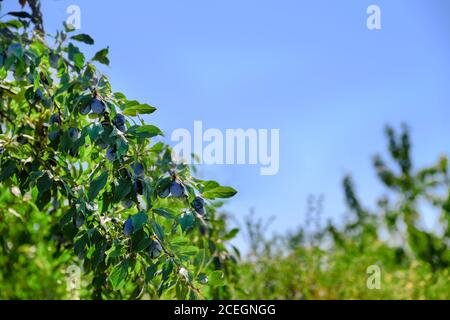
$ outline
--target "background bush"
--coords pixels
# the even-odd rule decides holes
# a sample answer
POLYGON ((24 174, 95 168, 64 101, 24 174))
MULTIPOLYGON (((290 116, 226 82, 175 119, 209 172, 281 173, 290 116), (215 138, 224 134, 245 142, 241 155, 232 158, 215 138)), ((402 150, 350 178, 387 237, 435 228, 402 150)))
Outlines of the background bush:
POLYGON ((386 132, 389 153, 393 167, 389 168, 380 156, 374 156, 374 166, 381 181, 386 188, 386 194, 378 200, 376 212, 371 212, 359 202, 351 176, 344 177, 343 190, 350 215, 339 227, 330 222, 324 227, 320 228, 320 204, 310 208, 307 214, 318 228, 313 232, 306 232, 304 227, 291 234, 266 237, 266 228, 262 222, 255 223, 251 215, 246 222, 251 250, 248 258, 241 266, 240 288, 245 288, 245 292, 239 291, 238 298, 273 299, 450 299, 449 273, 450 253, 449 247, 450 215, 449 180, 447 158, 442 156, 435 165, 415 170, 410 155, 410 137, 406 127, 397 135, 392 127, 387 127, 386 132), (440 215, 438 234, 421 229, 421 214, 419 206, 426 202, 440 215), (367 267, 377 265, 381 270, 381 290, 369 290, 367 286, 367 267))

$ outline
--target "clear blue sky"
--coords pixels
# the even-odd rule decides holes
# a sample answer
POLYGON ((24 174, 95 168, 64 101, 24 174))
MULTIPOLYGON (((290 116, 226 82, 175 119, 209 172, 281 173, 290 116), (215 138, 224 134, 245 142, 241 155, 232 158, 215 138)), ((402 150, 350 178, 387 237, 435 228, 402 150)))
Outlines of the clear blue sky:
MULTIPOLYGON (((450 86, 450 0, 328 0, 270 0, 219 0, 109 1, 43 0, 43 7, 46 29, 52 34, 67 17, 66 9, 71 3, 81 7, 82 32, 92 35, 96 41, 95 50, 110 45, 111 68, 102 68, 110 78, 115 90, 125 92, 128 97, 152 104, 159 110, 146 119, 162 128, 168 136, 176 128, 192 129, 194 120, 202 120, 206 128, 280 128, 280 171, 276 176, 260 176, 258 166, 204 166, 200 169, 207 177, 235 187, 239 192, 226 208, 236 216, 244 216, 252 206, 259 217, 277 216, 272 229, 281 232, 303 223, 307 197, 309 193, 325 195, 324 215, 338 221, 345 211, 341 182, 344 173, 353 173, 360 194, 368 205, 373 205, 375 199, 382 191, 371 165, 372 154, 386 150, 382 129, 386 123, 397 125, 406 121, 411 127, 416 165, 427 165, 435 161, 441 152, 449 152, 450 86), (366 8, 371 4, 379 4, 382 14, 382 30, 370 31, 366 28, 366 8)), ((17 9, 16 0, 6 0, 6 9, 17 9)))

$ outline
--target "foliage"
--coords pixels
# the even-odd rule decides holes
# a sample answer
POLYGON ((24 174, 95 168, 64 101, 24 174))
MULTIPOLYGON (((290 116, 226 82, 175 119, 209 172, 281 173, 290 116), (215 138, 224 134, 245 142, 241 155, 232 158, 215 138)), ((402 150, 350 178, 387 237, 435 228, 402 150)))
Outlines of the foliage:
POLYGON ((54 36, 44 35, 38 0, 19 0, 23 6, 26 2, 32 7, 31 13, 20 11, 4 14, 0 23, 0 299, 53 299, 78 298, 68 291, 71 267, 78 266, 82 271, 79 297, 83 299, 232 299, 450 299, 450 191, 447 157, 441 157, 434 166, 418 169, 413 166, 409 133, 406 126, 399 135, 391 128, 386 129, 390 160, 374 157, 374 167, 386 191, 374 210, 366 208, 360 201, 351 176, 343 178, 343 192, 351 216, 342 223, 322 226, 320 222, 321 205, 308 209, 316 214, 315 230, 311 231, 307 225, 292 233, 267 237, 267 224, 252 215, 244 222, 248 233, 249 254, 241 261, 239 251, 228 243, 240 230, 228 228, 228 218, 220 209, 222 202, 215 199, 232 197, 236 192, 233 188, 221 186, 216 181, 195 179, 195 169, 172 161, 170 146, 154 141, 163 134, 158 127, 144 122, 141 115, 151 115, 156 109, 152 106, 129 99, 122 93, 113 91, 107 78, 98 71, 102 64, 109 65, 108 48, 101 49, 90 60, 82 51, 83 46, 94 45, 94 40, 89 35, 77 33, 68 24, 54 36), (421 226, 424 204, 440 213, 440 228, 431 232, 421 226), (366 268, 376 264, 382 269, 381 290, 368 290, 366 268))
POLYGON ((379 199, 377 210, 373 212, 363 206, 357 196, 351 176, 344 177, 343 186, 346 202, 352 215, 340 228, 329 221, 328 226, 308 232, 303 228, 292 234, 267 238, 265 228, 261 221, 254 224, 252 218, 248 219, 246 225, 249 237, 251 250, 248 259, 242 263, 239 287, 245 291, 237 291, 237 298, 264 299, 450 299, 449 205, 450 201, 448 196, 449 180, 446 157, 441 157, 435 165, 414 171, 411 156, 409 134, 407 128, 398 136, 392 128, 388 127, 386 131, 391 164, 398 167, 391 169, 379 155, 374 158, 374 164, 379 178, 390 194, 379 199), (441 224, 439 229, 432 232, 421 229, 420 210, 425 202, 429 202, 441 215, 441 224), (369 290, 366 284, 368 277, 367 268, 373 264, 381 268, 381 290, 369 290))
POLYGON ((93 44, 94 40, 86 34, 75 34, 73 26, 67 25, 53 37, 39 31, 43 28, 32 29, 32 15, 24 11, 4 15, 0 25, 0 292, 0 298, 66 298, 64 271, 73 263, 83 270, 82 298, 226 298, 230 296, 228 285, 235 279, 235 259, 224 244, 232 237, 227 234, 224 220, 217 210, 221 204, 214 199, 232 197, 236 192, 233 188, 220 186, 217 182, 195 179, 187 165, 172 162, 170 147, 160 142, 154 144, 153 139, 163 133, 156 126, 144 123, 141 115, 154 113, 155 107, 129 99, 122 93, 113 91, 107 78, 96 69, 101 64, 109 65, 108 48, 100 50, 91 58, 85 56, 80 46, 93 44))

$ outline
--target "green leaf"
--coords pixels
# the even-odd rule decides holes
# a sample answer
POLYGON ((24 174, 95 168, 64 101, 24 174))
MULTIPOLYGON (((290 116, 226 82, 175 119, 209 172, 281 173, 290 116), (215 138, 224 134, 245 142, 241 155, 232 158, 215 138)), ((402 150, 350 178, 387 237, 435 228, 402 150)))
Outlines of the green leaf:
POLYGON ((71 43, 69 43, 68 48, 68 54, 69 60, 73 61, 75 65, 77 68, 82 69, 84 65, 85 59, 84 55, 80 52, 79 48, 75 46, 71 43))
POLYGON ((114 95, 115 98, 119 100, 126 100, 126 98, 125 94, 124 94, 121 92, 115 92, 114 95))
POLYGON ((211 180, 209 181, 205 181, 203 188, 204 193, 206 191, 207 191, 211 190, 215 188, 220 187, 220 185, 217 181, 211 180))
POLYGON ((132 243, 133 251, 138 252, 146 249, 152 242, 152 241, 148 236, 145 231, 141 229, 139 231, 132 235, 132 243))
POLYGON ((88 234, 84 232, 81 236, 78 237, 74 244, 74 251, 79 257, 84 255, 86 251, 86 248, 88 240, 88 234))
POLYGON ((163 241, 164 237, 164 230, 162 226, 160 225, 155 221, 153 221, 152 224, 152 228, 159 240, 163 241))
POLYGON ((180 236, 176 236, 171 239, 170 246, 176 250, 180 247, 189 245, 189 242, 187 238, 185 237, 180 236))
POLYGON ((123 111, 123 114, 127 116, 136 116, 139 114, 150 114, 152 113, 157 109, 147 104, 140 104, 136 101, 130 101, 125 104, 123 111))
POLYGON ((148 218, 146 213, 144 212, 140 212, 132 216, 131 217, 133 228, 133 233, 141 229, 147 222, 148 218))
POLYGON ((152 280, 155 276, 157 271, 158 265, 158 263, 156 263, 146 268, 145 275, 145 281, 148 282, 152 280))
POLYGON ((108 259, 113 259, 118 257, 122 255, 122 252, 123 246, 117 241, 118 242, 114 242, 110 249, 108 249, 105 253, 108 259))
POLYGON ((109 52, 109 47, 104 49, 103 49, 97 52, 93 58, 92 57, 92 61, 97 61, 103 64, 108 65, 109 65, 110 62, 107 56, 109 52))
POLYGON ((239 231, 239 229, 237 228, 235 228, 233 229, 224 236, 223 240, 229 240, 235 237, 239 231))
POLYGON ((115 186, 114 191, 114 195, 113 193, 114 199, 113 197, 114 202, 118 202, 124 199, 130 192, 132 187, 131 183, 127 180, 123 179, 119 178, 121 179, 118 179, 118 184, 115 186))
POLYGON ((100 124, 93 124, 89 131, 89 136, 92 142, 95 142, 98 137, 103 133, 103 126, 100 124))
POLYGON ((32 19, 32 17, 28 12, 22 11, 12 11, 14 12, 9 12, 6 14, 20 18, 23 18, 32 19))
POLYGON ((65 131, 62 136, 61 139, 60 146, 60 150, 65 153, 67 153, 72 146, 73 144, 73 142, 69 135, 68 131, 65 131))
POLYGON ((11 159, 7 161, 3 167, 2 165, 2 171, 0 175, 0 182, 4 181, 10 177, 15 173, 16 169, 16 161, 11 159))
POLYGON ((78 151, 85 143, 85 139, 88 134, 89 130, 87 127, 84 127, 81 132, 80 135, 80 136, 73 144, 72 149, 78 151))
POLYGON ((162 280, 163 282, 167 280, 171 273, 172 273, 174 265, 172 260, 170 260, 165 264, 164 264, 162 272, 162 280))
POLYGON ((37 181, 37 183, 36 185, 40 193, 43 193, 51 189, 53 182, 48 173, 49 172, 45 172, 37 181))
POLYGON ((195 219, 194 215, 190 212, 183 212, 179 218, 178 220, 181 226, 183 231, 185 231, 189 229, 193 226, 195 219))
POLYGON ((106 242, 101 244, 97 244, 95 247, 95 250, 92 256, 92 259, 91 259, 94 266, 96 267, 102 262, 105 255, 106 242))
POLYGON ((154 208, 153 211, 157 214, 168 219, 174 219, 175 217, 175 213, 170 210, 171 209, 161 208, 154 208))
POLYGON ((79 34, 71 37, 72 40, 74 40, 82 42, 87 44, 92 45, 94 44, 94 40, 88 35, 86 34, 79 34))
POLYGON ((199 249, 195 246, 182 246, 178 248, 177 253, 181 258, 186 259, 192 256, 195 256, 199 251, 199 249))
POLYGON ((51 198, 51 192, 49 191, 45 191, 47 192, 39 192, 36 199, 36 206, 40 209, 38 210, 43 210, 48 203, 50 202, 51 198))
POLYGON ((17 29, 23 28, 23 24, 20 21, 16 20, 10 20, 6 22, 5 21, 5 25, 9 27, 11 27, 17 29))
POLYGON ((33 171, 31 172, 30 172, 29 176, 31 181, 35 181, 39 178, 43 176, 44 172, 42 171, 33 171))
POLYGON ((206 262, 207 258, 207 253, 206 249, 200 249, 195 258, 194 259, 194 264, 199 268, 197 269, 202 270, 203 267, 206 262))
POLYGON ((164 143, 160 142, 158 142, 154 144, 149 150, 150 152, 159 153, 163 151, 164 147, 164 143))
POLYGON ((101 175, 92 181, 89 187, 88 194, 88 200, 91 201, 95 199, 99 193, 105 186, 107 182, 108 176, 108 172, 104 171, 101 175))
POLYGON ((129 261, 130 260, 126 259, 121 262, 115 266, 113 268, 109 277, 110 282, 113 288, 113 290, 119 290, 123 287, 125 283, 125 279, 128 273, 129 263, 129 261))
POLYGON ((149 178, 148 177, 144 179, 144 197, 146 204, 147 211, 148 210, 150 210, 152 206, 152 195, 151 182, 149 178))
POLYGON ((210 274, 208 278, 208 283, 213 286, 221 286, 225 285, 225 279, 224 275, 222 271, 215 271, 211 273, 210 274))
POLYGON ((223 186, 219 186, 211 189, 202 193, 203 197, 208 199, 223 198, 229 198, 234 196, 237 192, 236 190, 230 187, 223 186))
POLYGON ((117 154, 118 157, 121 157, 126 155, 128 151, 128 145, 125 139, 121 137, 116 140, 117 154))
POLYGON ((127 131, 127 134, 138 137, 139 138, 151 138, 158 135, 163 136, 163 134, 161 130, 157 127, 152 125, 141 125, 143 126, 133 125, 135 126, 131 126, 127 131))
POLYGON ((76 212, 75 208, 71 208, 62 216, 59 222, 60 226, 63 226, 71 222, 73 218, 76 213, 76 212))
POLYGON ((11 52, 11 56, 14 56, 18 58, 18 59, 22 59, 23 55, 24 49, 20 43, 12 43, 8 48, 8 52, 11 52))

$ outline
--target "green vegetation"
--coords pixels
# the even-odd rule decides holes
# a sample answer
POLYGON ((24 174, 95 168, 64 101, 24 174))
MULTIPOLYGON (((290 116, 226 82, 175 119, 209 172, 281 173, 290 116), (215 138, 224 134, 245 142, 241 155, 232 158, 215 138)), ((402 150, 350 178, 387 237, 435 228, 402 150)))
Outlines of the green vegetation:
POLYGON ((295 233, 268 237, 263 223, 251 216, 245 222, 251 250, 244 258, 230 242, 240 230, 228 228, 228 216, 220 211, 222 202, 216 199, 231 197, 237 192, 214 181, 195 178, 195 168, 172 162, 170 147, 153 139, 163 134, 156 126, 144 123, 140 115, 154 113, 155 107, 129 99, 122 93, 112 91, 108 79, 97 70, 98 64, 109 64, 107 48, 99 51, 89 60, 78 45, 94 45, 94 40, 86 34, 77 34, 69 24, 54 36, 43 36, 43 26, 39 10, 31 4, 32 12, 2 13, 0 24, 0 299, 237 299, 450 299, 450 181, 447 158, 442 157, 431 167, 418 169, 413 166, 409 133, 405 127, 399 135, 391 128, 386 129, 390 161, 375 156, 374 165, 387 194, 378 200, 376 209, 370 211, 359 201, 351 176, 343 180, 344 194, 351 216, 337 225, 330 222, 312 232, 301 228, 295 233), (425 203, 441 214, 440 229, 433 232, 424 230, 420 222, 425 203), (369 290, 367 268, 374 265, 380 266, 382 288, 369 290), (81 271, 79 289, 70 289, 73 275, 81 271))
POLYGON ((70 298, 74 292, 67 292, 66 279, 82 274, 81 292, 77 293, 81 298, 110 299, 133 298, 231 298, 225 278, 233 279, 236 260, 223 244, 232 237, 226 232, 224 221, 216 211, 222 203, 214 199, 232 197, 236 192, 233 188, 221 186, 215 181, 195 179, 188 165, 173 163, 169 146, 151 140, 163 133, 156 126, 144 123, 141 115, 154 113, 155 107, 127 99, 123 93, 113 92, 108 79, 97 70, 96 64, 109 64, 107 48, 99 51, 89 60, 77 44, 94 45, 94 40, 86 34, 77 34, 69 24, 54 36, 44 35, 43 28, 32 28, 40 16, 38 7, 31 14, 24 11, 7 13, 0 23, 0 286, 0 298, 39 299, 70 298))
POLYGON ((450 252, 449 248, 450 232, 450 183, 447 158, 443 157, 433 166, 421 169, 414 170, 410 156, 410 139, 406 127, 398 137, 391 127, 386 129, 388 148, 393 168, 389 168, 380 156, 374 157, 374 164, 379 178, 386 188, 387 195, 378 200, 376 212, 371 212, 362 205, 357 197, 351 177, 345 177, 343 184, 345 199, 352 216, 339 228, 330 222, 323 228, 308 233, 303 229, 286 236, 278 236, 268 239, 264 236, 265 230, 261 222, 255 224, 250 217, 246 224, 252 249, 248 261, 242 263, 239 287, 244 288, 249 294, 238 294, 238 298, 275 299, 450 299, 450 252), (439 235, 420 229, 420 206, 426 203, 430 205, 441 214, 439 235), (371 275, 366 269, 373 265, 380 267, 381 290, 368 289, 367 282, 371 275))

